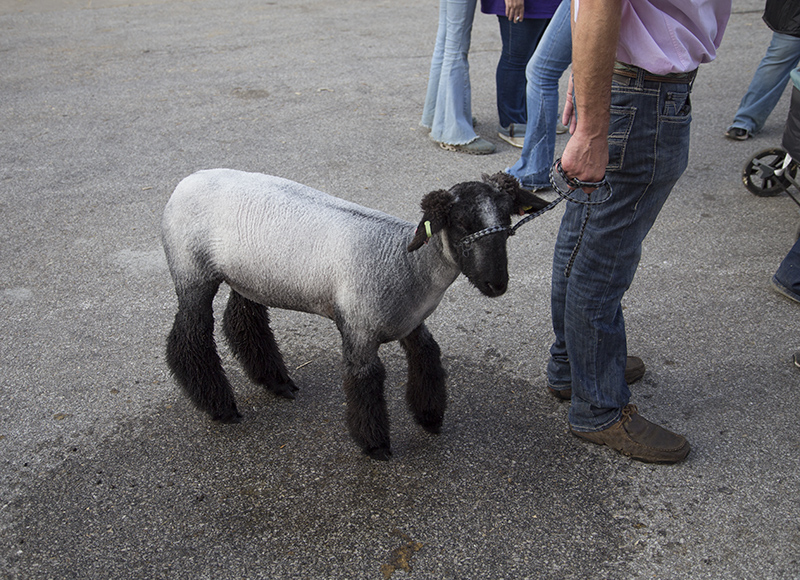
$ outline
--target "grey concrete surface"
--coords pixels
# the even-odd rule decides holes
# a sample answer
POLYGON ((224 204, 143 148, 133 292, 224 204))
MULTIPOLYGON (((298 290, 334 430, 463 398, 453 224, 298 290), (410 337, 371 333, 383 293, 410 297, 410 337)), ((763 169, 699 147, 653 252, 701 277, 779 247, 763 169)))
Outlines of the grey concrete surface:
POLYGON ((510 240, 511 286, 506 296, 490 301, 460 278, 428 323, 441 345, 449 373, 450 404, 441 436, 430 436, 415 426, 403 404, 404 360, 397 346, 383 347, 395 458, 387 464, 368 461, 350 441, 343 423, 338 334, 327 320, 291 313, 274 312, 274 328, 301 391, 296 401, 277 400, 249 383, 223 346, 221 350, 245 417, 241 425, 215 425, 189 405, 169 376, 162 353, 176 303, 159 242, 160 211, 179 179, 200 168, 227 167, 277 174, 414 221, 422 194, 510 166, 519 154, 495 135, 494 72, 500 44, 495 18, 477 15, 470 58, 478 132, 499 145, 492 156, 472 157, 439 150, 418 125, 437 22, 437 2, 348 0, 198 1, 124 0, 0 1, 0 562, 1 576, 10 579, 114 578, 793 579, 800 577, 799 372, 789 359, 800 343, 800 307, 771 291, 768 282, 798 231, 798 209, 787 196, 759 199, 742 188, 740 170, 751 153, 779 144, 788 108, 788 90, 762 134, 744 143, 722 137, 771 35, 760 19, 761 1, 738 0, 717 62, 703 66, 695 84, 691 163, 646 242, 640 269, 624 303, 631 351, 645 358, 649 371, 632 392, 643 415, 688 436, 694 451, 678 466, 645 465, 575 439, 567 432, 566 407, 545 394, 543 371, 551 338, 548 298, 550 260, 560 209, 537 220, 510 240))

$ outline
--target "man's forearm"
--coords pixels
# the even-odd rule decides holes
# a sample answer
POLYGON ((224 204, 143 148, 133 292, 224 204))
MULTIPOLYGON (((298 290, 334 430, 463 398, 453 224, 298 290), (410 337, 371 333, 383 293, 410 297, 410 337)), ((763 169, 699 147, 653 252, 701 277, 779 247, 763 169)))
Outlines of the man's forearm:
POLYGON ((602 137, 607 132, 611 79, 618 41, 621 11, 621 0, 575 0, 572 8, 573 62, 572 66, 579 126, 585 122, 587 130, 602 130, 602 137))
POLYGON ((596 181, 602 179, 607 161, 607 134, 608 130, 611 87, 611 79, 619 35, 621 11, 621 0, 573 0, 572 11, 572 34, 573 40, 572 65, 577 125, 571 141, 575 141, 565 154, 563 160, 564 168, 569 175, 589 181, 596 181))

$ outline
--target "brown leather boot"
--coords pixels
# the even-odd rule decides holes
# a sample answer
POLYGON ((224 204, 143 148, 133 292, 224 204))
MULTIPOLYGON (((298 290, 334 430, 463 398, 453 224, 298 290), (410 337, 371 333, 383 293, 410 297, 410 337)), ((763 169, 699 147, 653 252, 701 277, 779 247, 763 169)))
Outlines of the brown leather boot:
POLYGON ((593 432, 581 432, 569 429, 574 435, 600 445, 606 445, 629 457, 646 462, 661 463, 675 463, 684 459, 690 453, 690 446, 687 440, 683 437, 648 421, 639 415, 636 405, 630 404, 623 408, 621 419, 613 425, 601 431, 593 432))
POLYGON ((626 383, 629 385, 637 381, 643 377, 645 373, 645 364, 641 358, 633 356, 627 356, 626 365, 624 376, 626 383))
MULTIPOLYGON (((641 379, 645 373, 645 364, 641 358, 633 356, 628 356, 626 362, 625 374, 624 374, 626 383, 629 385, 641 379)), ((570 388, 558 390, 553 388, 548 385, 548 389, 550 393, 557 398, 564 400, 570 400, 571 398, 572 392, 570 388)))

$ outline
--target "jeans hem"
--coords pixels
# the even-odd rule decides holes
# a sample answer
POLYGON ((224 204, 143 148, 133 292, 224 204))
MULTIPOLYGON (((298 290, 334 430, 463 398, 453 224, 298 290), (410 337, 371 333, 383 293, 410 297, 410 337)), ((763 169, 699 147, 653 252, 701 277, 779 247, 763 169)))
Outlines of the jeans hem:
POLYGON ((754 128, 750 128, 746 126, 742 126, 742 124, 736 124, 735 122, 727 128, 726 132, 728 132, 732 129, 736 128, 741 129, 746 131, 752 135, 758 134, 758 130, 754 128))
POLYGON ((616 415, 614 419, 607 422, 602 425, 595 427, 589 428, 578 426, 572 423, 570 425, 571 430, 578 432, 587 433, 598 432, 606 430, 620 421, 622 416, 622 410, 620 409, 616 415))
POLYGON ((538 183, 528 180, 522 179, 516 175, 513 171, 513 167, 508 167, 503 171, 507 174, 515 178, 522 187, 529 190, 536 189, 548 189, 552 187, 549 181, 549 179, 545 182, 538 183))
POLYGON ((454 146, 465 145, 472 143, 480 138, 480 135, 466 141, 458 142, 454 142, 442 141, 435 139, 431 136, 431 140, 437 143, 454 146))
POLYGON ((778 292, 783 295, 797 302, 800 302, 800 295, 795 292, 790 288, 781 282, 775 274, 772 279, 773 285, 778 292))
POLYGON ((536 184, 536 183, 530 184, 532 183, 521 182, 521 184, 524 189, 533 190, 551 189, 552 185, 548 181, 547 183, 536 184))
POLYGON ((552 383, 548 380, 546 383, 548 389, 559 391, 571 389, 571 383, 564 384, 560 385, 556 385, 552 383))

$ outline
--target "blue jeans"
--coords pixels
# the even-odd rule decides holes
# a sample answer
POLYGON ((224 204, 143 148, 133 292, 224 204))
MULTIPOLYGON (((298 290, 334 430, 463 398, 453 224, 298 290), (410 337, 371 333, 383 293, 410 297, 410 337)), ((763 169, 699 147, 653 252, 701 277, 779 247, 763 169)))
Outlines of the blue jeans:
POLYGON ((454 145, 466 144, 476 139, 477 135, 473 128, 471 106, 471 89, 469 75, 468 55, 477 0, 440 0, 439 26, 431 66, 421 125, 431 130, 431 137, 434 141, 454 145))
POLYGON ((793 296, 796 300, 800 301, 800 239, 798 239, 780 265, 772 280, 781 286, 785 293, 793 296))
POLYGON ((556 126, 558 121, 559 83, 560 78, 571 62, 570 0, 563 0, 557 9, 526 68, 527 84, 527 109, 528 115, 527 130, 520 158, 514 166, 505 171, 519 180, 523 186, 529 189, 549 187, 549 171, 553 161, 556 136, 556 126))
POLYGON ((779 101, 789 80, 791 71, 796 68, 800 59, 800 38, 775 32, 765 55, 761 61, 746 92, 741 101, 732 123, 729 128, 739 128, 744 129, 754 134, 762 129, 767 119, 779 101))
POLYGON ((575 431, 596 431, 604 429, 619 420, 622 408, 629 403, 630 393, 624 378, 627 353, 625 329, 621 301, 632 281, 641 255, 641 245, 673 187, 687 166, 690 130, 690 84, 645 81, 642 70, 636 79, 613 80, 612 88, 611 124, 609 130, 609 163, 606 176, 614 192, 608 202, 593 207, 580 248, 569 277, 565 277, 565 269, 578 237, 587 206, 567 203, 557 238, 553 261, 551 307, 555 337, 547 370, 549 384, 556 389, 572 388, 572 397, 568 420, 575 431))
POLYGON ((551 19, 539 18, 524 19, 518 23, 511 23, 506 16, 498 16, 502 47, 500 59, 496 70, 497 104, 500 126, 507 128, 511 123, 523 125, 527 123, 526 92, 526 67, 551 19))

